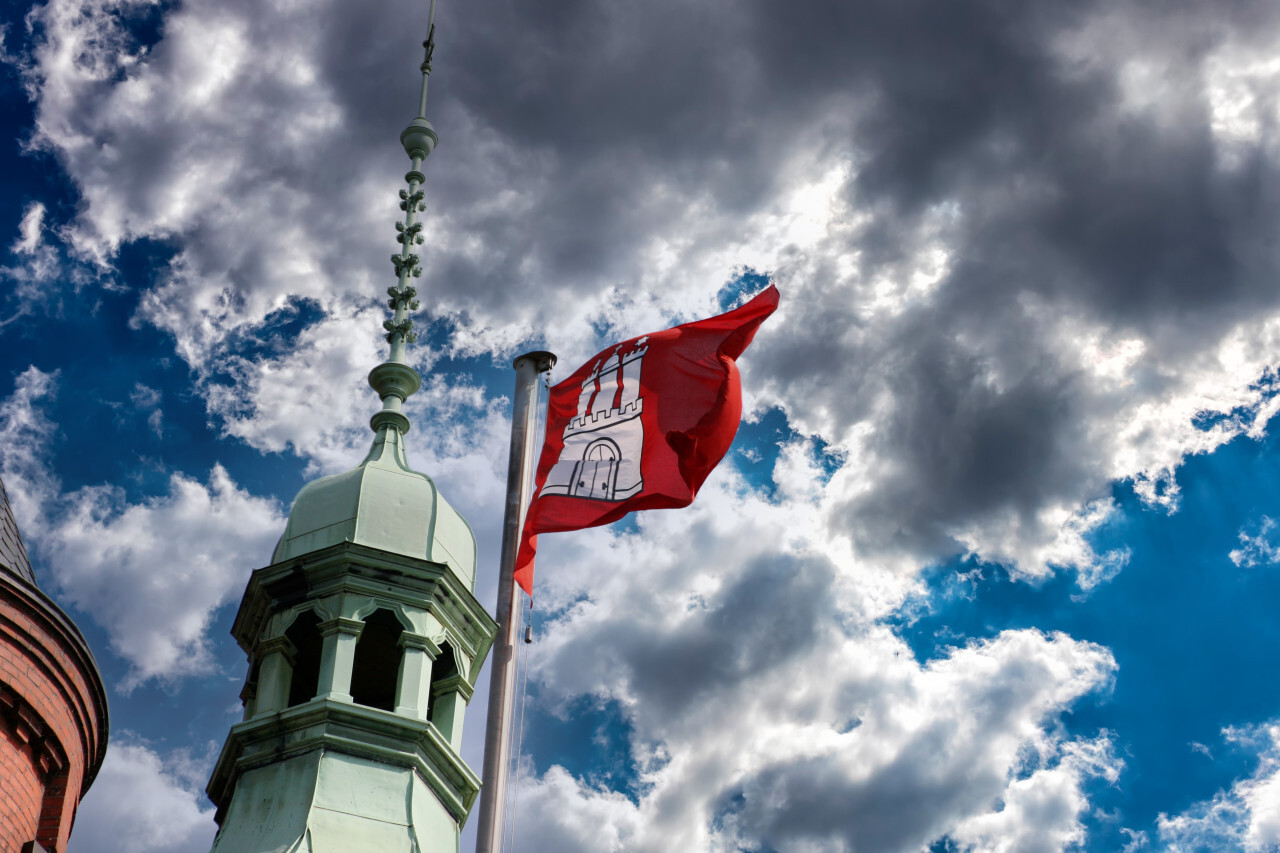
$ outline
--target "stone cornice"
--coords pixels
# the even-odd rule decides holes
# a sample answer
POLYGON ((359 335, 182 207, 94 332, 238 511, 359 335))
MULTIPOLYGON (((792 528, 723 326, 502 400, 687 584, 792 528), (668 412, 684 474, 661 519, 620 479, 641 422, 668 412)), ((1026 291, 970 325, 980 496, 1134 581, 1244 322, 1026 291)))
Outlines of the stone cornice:
POLYGON ((347 542, 258 569, 251 576, 231 631, 246 654, 252 649, 271 614, 293 605, 340 593, 362 594, 386 602, 399 602, 425 608, 446 627, 472 663, 467 681, 473 685, 496 632, 497 624, 462 581, 445 565, 347 542))
POLYGON ((441 655, 441 648, 429 637, 410 633, 406 631, 400 635, 398 643, 401 648, 422 650, 434 661, 441 655))
POLYGON ((434 682, 431 687, 431 693, 433 697, 456 692, 461 694, 464 700, 469 703, 473 695, 473 687, 464 679, 460 676, 454 676, 434 682))
POLYGON ((334 634, 344 634, 357 637, 363 632, 364 622, 358 619, 342 617, 337 617, 318 624, 318 629, 321 636, 328 636, 334 634))
POLYGON ((297 652, 295 645, 285 636, 266 639, 259 643, 257 651, 257 659, 260 660, 269 654, 276 652, 282 653, 292 666, 297 652))
POLYGON ((480 780, 452 749, 433 723, 372 708, 317 697, 311 702, 237 724, 231 728, 206 791, 218 809, 217 820, 221 822, 239 776, 249 770, 321 748, 413 769, 461 825, 465 820, 480 788, 480 780))

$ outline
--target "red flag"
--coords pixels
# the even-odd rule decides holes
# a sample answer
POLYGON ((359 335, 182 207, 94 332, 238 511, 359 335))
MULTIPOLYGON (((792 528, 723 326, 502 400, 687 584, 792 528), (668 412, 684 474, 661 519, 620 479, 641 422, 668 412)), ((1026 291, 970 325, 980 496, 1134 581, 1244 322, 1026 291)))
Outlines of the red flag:
POLYGON ((741 417, 741 388, 735 361, 751 341, 759 325, 776 309, 780 295, 772 284, 746 304, 724 314, 622 342, 601 352, 550 390, 546 435, 535 478, 535 496, 527 513, 514 577, 519 585, 531 594, 536 535, 608 524, 635 510, 686 507, 732 443, 741 417))

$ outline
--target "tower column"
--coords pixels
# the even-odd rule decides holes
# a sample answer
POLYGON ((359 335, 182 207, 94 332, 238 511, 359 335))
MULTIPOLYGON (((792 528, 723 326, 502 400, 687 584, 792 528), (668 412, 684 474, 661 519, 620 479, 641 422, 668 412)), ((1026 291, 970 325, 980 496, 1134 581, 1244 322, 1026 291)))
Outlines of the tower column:
POLYGON ((456 751, 461 749, 464 716, 466 707, 473 693, 471 685, 461 676, 452 676, 432 685, 432 695, 434 700, 431 720, 456 751))
POLYGON ((350 688, 356 645, 365 623, 357 619, 338 617, 319 624, 318 628, 322 638, 318 693, 322 697, 339 701, 351 702, 350 688))
POLYGON ((258 645, 257 658, 260 662, 257 688, 252 711, 248 716, 278 712, 287 707, 296 652, 294 645, 287 637, 282 635, 264 640, 258 645))
POLYGON ((256 712, 256 696, 257 682, 246 681, 239 695, 243 707, 242 720, 249 720, 256 712))
POLYGON ((398 641, 403 650, 398 677, 395 705, 395 714, 426 720, 430 695, 432 664, 442 650, 427 636, 404 632, 398 641))

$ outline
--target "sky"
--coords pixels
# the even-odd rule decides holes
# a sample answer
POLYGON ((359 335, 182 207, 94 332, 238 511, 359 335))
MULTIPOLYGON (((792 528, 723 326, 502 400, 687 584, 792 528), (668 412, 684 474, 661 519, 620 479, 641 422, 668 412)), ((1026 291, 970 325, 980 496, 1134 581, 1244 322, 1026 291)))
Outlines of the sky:
MULTIPOLYGON (((1197 5, 1149 0, 678 2, 441 0, 428 113, 442 139, 427 163, 420 340, 409 352, 425 386, 410 402, 409 458, 471 523, 479 540, 478 600, 494 605, 515 355, 544 347, 560 356, 553 383, 609 343, 722 311, 774 282, 782 304, 740 359, 746 415, 734 446, 689 509, 646 512, 612 527, 541 537, 524 712, 515 851, 751 853, 1280 850, 1280 622, 1280 441, 1272 424, 1280 381, 1280 5, 1262 0, 1197 5)), ((0 468, 42 587, 80 624, 109 686, 112 731, 106 763, 80 809, 69 853, 185 853, 208 850, 215 828, 203 789, 238 705, 247 662, 228 632, 249 572, 266 564, 301 484, 360 462, 378 404, 365 376, 386 354, 381 332, 405 157, 397 135, 415 111, 426 2, 317 0, 4 0, 0 25, 0 468)), ((484 675, 468 718, 463 757, 481 765, 484 675)))

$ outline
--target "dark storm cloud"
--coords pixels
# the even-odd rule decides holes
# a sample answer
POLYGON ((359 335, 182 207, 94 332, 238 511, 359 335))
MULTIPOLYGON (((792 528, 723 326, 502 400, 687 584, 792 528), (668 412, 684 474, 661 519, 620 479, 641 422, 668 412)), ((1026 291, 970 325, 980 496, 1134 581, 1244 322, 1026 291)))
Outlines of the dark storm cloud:
MULTIPOLYGON (((623 264, 634 239, 671 210, 648 210, 643 200, 656 181, 676 181, 690 196, 706 193, 721 216, 746 215, 778 184, 777 166, 797 139, 825 119, 844 115, 853 132, 839 144, 861 162, 848 190, 862 204, 884 203, 906 218, 932 204, 958 199, 972 222, 959 249, 962 260, 980 265, 971 279, 957 275, 979 303, 1029 290, 1085 306, 1107 320, 1133 324, 1226 302, 1243 311, 1254 306, 1235 296, 1271 301, 1273 290, 1242 264, 1239 240, 1276 213, 1257 185, 1275 172, 1264 160, 1229 176, 1216 168, 1201 82, 1193 72, 1178 82, 1184 122, 1171 128, 1120 111, 1116 63, 1077 68, 1054 47, 1054 41, 1103 11, 1128 11, 1151 37, 1190 64, 1243 29, 1276 26, 1262 5, 1161 18, 1160 10, 1108 5, 885 2, 644 6, 568 4, 551 12, 539 5, 492 2, 441 13, 450 65, 441 74, 441 90, 520 152, 549 155, 548 189, 526 241, 511 250, 537 253, 578 286, 623 264), (994 261, 1019 261, 991 280, 994 261)), ((898 228, 882 228, 862 246, 873 259, 892 252, 898 228)))
POLYGON ((660 634, 640 623, 617 626, 620 642, 628 647, 629 655, 623 665, 628 689, 644 696, 658 714, 678 714, 746 680, 766 676, 812 647, 832 617, 832 604, 824 593, 831 585, 833 566, 822 560, 773 555, 751 562, 699 612, 700 618, 685 620, 680 628, 660 634))
POLYGON ((709 598, 699 601, 676 627, 657 626, 649 620, 663 612, 655 600, 621 618, 598 625, 599 634, 578 630, 571 646, 561 652, 555 666, 560 670, 599 671, 600 679, 624 695, 643 696, 647 712, 663 718, 690 714, 709 700, 752 680, 765 678, 811 648, 832 621, 834 608, 828 595, 835 569, 826 559, 778 554, 759 558, 733 570, 725 585, 709 598))
MULTIPOLYGON (((651 747, 683 758, 641 803, 648 843, 624 849, 698 849, 718 799, 739 834, 786 849, 805 840, 890 850, 921 843, 987 810, 1009 791, 1023 749, 1061 747, 1053 720, 1110 676, 1106 651, 1063 637, 1011 631, 925 664, 857 608, 891 610, 903 593, 831 540, 849 534, 858 549, 922 563, 990 539, 1044 543, 1040 512, 1101 496, 1116 473, 1114 435, 1132 407, 1161 397, 1174 374, 1242 318, 1265 315, 1274 303, 1274 165, 1254 142, 1235 168, 1221 166, 1198 62, 1218 45, 1265 41, 1279 13, 1264 5, 1185 11, 1125 4, 659 2, 644 4, 443 2, 429 113, 443 139, 429 166, 423 302, 485 348, 515 345, 489 328, 543 331, 554 349, 569 316, 590 327, 611 288, 636 301, 646 285, 664 309, 707 302, 740 260, 703 264, 714 280, 649 282, 655 243, 680 243, 673 274, 759 236, 786 300, 742 364, 753 393, 831 443, 859 449, 820 497, 785 497, 763 509, 742 495, 720 496, 730 532, 678 534, 633 553, 637 573, 591 585, 589 599, 551 626, 541 674, 549 695, 610 695, 628 704, 638 762, 651 747), (1078 363, 1077 327, 1143 342, 1151 364, 1123 394, 1103 386, 1078 363), (834 173, 843 205, 809 242, 758 225, 791 190, 834 173), (1180 76, 1152 109, 1132 105, 1124 65, 1136 60, 1180 76), (948 255, 941 281, 877 310, 878 280, 903 288, 933 250, 948 255), (1143 34, 1139 42, 1110 44, 1129 25, 1143 34), (687 844, 661 837, 675 823, 687 844), (831 509, 829 531, 810 522, 831 509)), ((360 4, 187 0, 169 11, 162 39, 144 61, 75 88, 50 85, 41 104, 49 138, 86 197, 81 226, 123 243, 146 236, 172 239, 183 255, 170 280, 144 294, 142 317, 172 332, 196 367, 299 294, 316 301, 334 326, 380 296, 388 281, 396 180, 406 165, 394 139, 413 109, 423 3, 393 3, 376 15, 360 4)), ((237 426, 257 449, 298 440, 295 424, 334 419, 318 395, 281 407, 309 376, 339 387, 372 361, 362 344, 263 365, 280 381, 262 391, 247 378, 220 390, 247 401, 237 426)), ((1057 798, 1069 834, 1089 771, 1065 769, 1057 798)), ((83 83, 50 53, 51 80, 83 83)), ((549 821, 581 815, 570 807, 527 811, 549 821)), ((475 483, 495 475, 483 459, 463 472, 475 483)), ((342 342, 342 329, 314 328, 312 341, 342 342)), ((311 439, 302 453, 318 460, 325 442, 311 439)), ((78 27, 72 0, 53 5, 78 27)), ((581 849, 601 850, 595 824, 581 849)), ((374 319, 349 335, 367 343, 374 319)))
MULTIPOLYGON (((760 400, 781 404, 800 428, 846 443, 859 425, 870 428, 851 461, 874 486, 834 518, 857 542, 935 559, 1002 519, 1021 519, 1025 541, 1042 546, 1055 533, 1038 520, 1047 507, 1078 507, 1106 495, 1110 480, 1176 464, 1176 458, 1117 464, 1116 426, 1133 407, 1177 393, 1176 377, 1241 325, 1275 313, 1277 178, 1269 119, 1225 161, 1213 113, 1209 58, 1266 45, 1280 16, 1268 3, 1177 10, 1144 3, 1004 4, 976 2, 537 4, 484 0, 442 5, 429 111, 443 141, 430 161, 423 291, 426 310, 456 319, 476 348, 515 346, 518 335, 541 332, 559 349, 566 317, 652 298, 659 304, 721 286, 736 261, 706 259, 759 240, 784 293, 784 312, 763 331, 744 368, 760 400), (805 245, 758 225, 795 189, 841 165, 840 211, 805 245), (1076 338, 1087 331, 1107 346, 1132 338, 1144 349, 1119 391, 1090 375, 1076 338), (946 254, 937 283, 891 310, 871 311, 881 279, 903 292, 933 250, 946 254), (665 251, 677 280, 668 284, 651 276, 665 251)), ((371 300, 369 276, 386 275, 391 231, 377 228, 369 189, 405 166, 393 139, 413 107, 419 36, 405 29, 412 3, 384 15, 336 2, 304 15, 292 7, 188 3, 185 31, 171 19, 126 98, 103 79, 76 110, 45 109, 47 126, 88 124, 85 136, 50 136, 87 192, 86 234, 189 236, 171 282, 143 299, 144 316, 196 344, 182 350, 198 361, 238 324, 258 322, 293 294, 371 300), (263 58, 200 67, 195 44, 218 46, 225 31, 263 58), (194 113, 188 95, 222 74, 213 109, 194 113), (174 203, 195 187, 210 194, 200 205, 174 203)), ((1257 90, 1263 117, 1276 96, 1257 90)))
POLYGON ((1102 648, 1033 630, 1009 631, 920 664, 890 631, 856 624, 840 606, 838 567, 820 556, 781 555, 739 561, 736 540, 750 527, 778 535, 788 515, 747 517, 712 536, 698 524, 665 549, 629 536, 608 553, 628 569, 594 587, 590 602, 580 601, 551 617, 536 666, 544 697, 586 695, 619 701, 630 725, 632 756, 644 791, 633 802, 570 779, 535 748, 540 776, 521 801, 532 805, 531 831, 544 845, 566 850, 769 849, 911 850, 951 833, 961 848, 995 849, 992 839, 1013 840, 1015 849, 1063 849, 1079 832, 1087 780, 1119 771, 1105 732, 1094 740, 1068 741, 1053 722, 1084 694, 1106 687, 1115 664, 1102 648), (708 579, 689 568, 714 564, 719 585, 703 596, 689 594, 708 579), (622 835, 607 843, 594 834, 597 822, 622 835))
POLYGON ((976 518, 1008 506, 1029 515, 1051 498, 1073 494, 1094 458, 1077 421, 1068 416, 1073 405, 1080 402, 1078 391, 1045 354, 1039 357, 1048 364, 1032 365, 1008 387, 995 390, 988 381, 982 359, 944 339, 932 335, 916 337, 918 346, 893 352, 894 362, 885 371, 894 390, 895 404, 875 449, 894 462, 886 482, 875 493, 854 499, 845 509, 858 519, 858 531, 864 544, 928 556, 961 549, 948 533, 959 519, 976 518))
POLYGON ((1275 165, 1256 151, 1245 168, 1225 174, 1216 162, 1203 81, 1196 66, 1214 47, 1275 32, 1279 15, 1265 4, 1174 11, 1156 4, 1041 4, 869 2, 854 4, 760 4, 752 29, 761 78, 775 101, 784 102, 802 93, 819 104, 843 91, 873 93, 851 140, 864 160, 849 189, 864 203, 888 202, 902 216, 950 199, 960 202, 969 223, 962 236, 950 300, 940 314, 968 306, 972 314, 1021 292, 1036 292, 1091 311, 1104 321, 1138 326, 1222 307, 1235 318, 1275 301, 1276 290, 1256 266, 1263 233, 1256 225, 1276 220, 1275 165), (1140 53, 1082 67, 1063 56, 1054 43, 1103 13, 1131 19, 1157 55, 1173 54, 1167 82, 1176 89, 1176 124, 1160 122, 1156 115, 1127 114, 1121 103, 1119 59, 1146 60, 1140 53))
POLYGON ((1267 3, 1173 11, 1157 4, 1030 4, 897 2, 757 4, 523 4, 493 1, 441 9, 440 120, 446 144, 461 130, 464 162, 433 177, 439 206, 462 233, 480 238, 487 251, 465 255, 442 248, 429 278, 444 307, 479 319, 533 314, 532 328, 554 326, 548 315, 564 298, 635 280, 647 240, 689 204, 707 205, 708 240, 728 239, 745 219, 786 189, 782 163, 806 147, 856 163, 843 193, 852 209, 871 213, 866 228, 831 235, 821 249, 830 256, 858 252, 858 279, 897 275, 920 254, 926 220, 951 205, 955 220, 944 237, 952 263, 936 291, 911 310, 871 327, 861 315, 866 288, 839 278, 827 259, 804 252, 774 271, 789 285, 789 326, 766 331, 751 369, 803 424, 839 435, 871 412, 871 395, 889 388, 894 402, 873 446, 897 473, 853 512, 852 526, 920 553, 952 549, 954 531, 1007 511, 1029 521, 1050 502, 1073 505, 1105 495, 1110 448, 1090 445, 1095 425, 1137 398, 1110 398, 1058 358, 1044 321, 1028 316, 1028 304, 1144 343, 1152 369, 1139 393, 1159 394, 1158 375, 1213 347, 1239 322, 1276 309, 1280 261, 1269 237, 1277 220, 1276 163, 1265 154, 1270 125, 1235 168, 1225 168, 1213 134, 1203 61, 1219 46, 1263 44, 1280 15, 1267 3), (1151 64, 1166 91, 1152 108, 1130 103, 1124 76, 1132 62, 1151 64), (475 204, 475 193, 525 193, 527 210, 475 204), (530 270, 544 283, 542 305, 515 307, 530 270))
MULTIPOLYGON (((517 189, 536 183, 537 207, 515 223, 500 212, 492 219, 468 219, 463 227, 500 229, 490 244, 497 252, 452 268, 444 286, 453 298, 484 300, 511 289, 525 278, 513 270, 528 261, 563 288, 583 292, 599 291, 604 283, 632 277, 644 243, 692 194, 710 194, 718 214, 725 204, 743 212, 756 206, 777 181, 768 163, 777 150, 773 132, 753 116, 752 62, 743 43, 732 40, 737 11, 679 6, 667 8, 629 4, 568 4, 555 8, 496 2, 440 14, 452 42, 440 50, 450 63, 441 73, 439 93, 448 99, 440 125, 470 122, 501 140, 510 160, 494 183, 517 189), (663 187, 677 187, 676 199, 654 195, 663 187), (483 262, 490 272, 470 267, 483 262)), ((461 200, 477 190, 463 170, 459 186, 451 176, 443 179, 459 196, 441 204, 454 212, 471 205, 461 200)))
MULTIPOLYGON (((1164 456, 1136 452, 1117 437, 1135 409, 1185 392, 1178 382, 1236 331, 1277 311, 1275 95, 1253 82, 1258 125, 1226 151, 1214 101, 1213 62, 1273 41, 1280 15, 1272 3, 1180 8, 1148 3, 999 4, 987 2, 536 4, 481 0, 442 6, 429 112, 443 139, 429 166, 424 305, 455 320, 471 351, 513 346, 528 333, 586 348, 564 325, 589 328, 603 311, 644 301, 686 309, 733 274, 733 253, 759 240, 784 293, 784 310, 764 329, 743 368, 758 401, 781 404, 798 427, 844 445, 865 483, 832 517, 859 545, 928 560, 999 538, 1023 554, 1055 538, 1045 510, 1075 510, 1105 496, 1115 477, 1166 477, 1189 446, 1187 419, 1153 428, 1164 456), (809 239, 760 225, 792 191, 835 174, 841 208, 809 239), (1091 374, 1089 334, 1102 352, 1131 341, 1142 351, 1114 383, 1091 374), (910 286, 930 252, 940 253, 939 280, 915 293, 910 286), (897 307, 875 308, 882 281, 897 289, 897 307), (662 257, 673 283, 652 277, 662 257)), ((198 363, 243 325, 253 326, 300 292, 339 313, 378 298, 392 233, 376 223, 372 188, 405 166, 393 139, 413 106, 419 37, 404 23, 424 10, 408 2, 379 16, 344 2, 302 7, 191 1, 173 10, 149 54, 75 86, 50 85, 41 102, 39 143, 58 149, 87 198, 77 232, 109 259, 116 246, 142 235, 176 240, 182 252, 164 285, 143 295, 141 316, 173 332, 184 355, 198 363)), ((75 34, 79 19, 68 10, 60 26, 75 34)))

